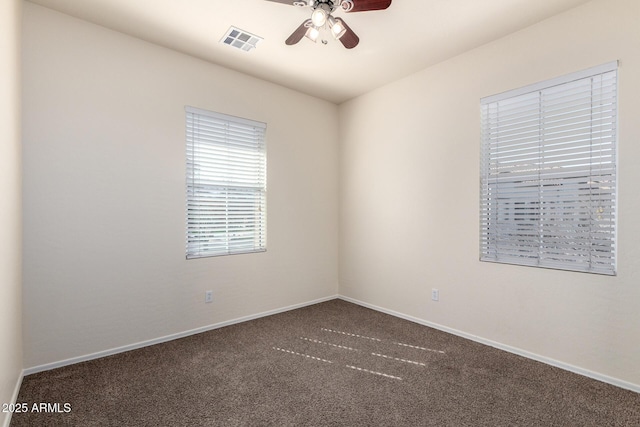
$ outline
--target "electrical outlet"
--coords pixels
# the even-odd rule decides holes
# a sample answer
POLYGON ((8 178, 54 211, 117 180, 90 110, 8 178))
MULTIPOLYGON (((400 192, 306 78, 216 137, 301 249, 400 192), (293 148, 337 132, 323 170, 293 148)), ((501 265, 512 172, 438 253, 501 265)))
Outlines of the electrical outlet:
POLYGON ((431 295, 432 301, 439 301, 439 290, 437 289, 432 289, 432 291, 431 295))
POLYGON ((213 300, 213 295, 211 290, 205 292, 205 303, 211 303, 213 300))

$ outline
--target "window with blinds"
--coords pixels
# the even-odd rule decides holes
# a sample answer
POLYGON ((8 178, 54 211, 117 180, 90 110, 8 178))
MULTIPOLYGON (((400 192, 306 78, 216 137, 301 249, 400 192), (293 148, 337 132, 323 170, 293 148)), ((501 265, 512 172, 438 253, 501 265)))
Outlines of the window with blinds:
POLYGON ((481 218, 480 257, 482 261, 488 261, 612 275, 616 275, 616 169, 617 121, 617 61, 560 78, 486 98, 481 100, 481 218))
POLYGON ((189 107, 186 111, 187 213, 187 240, 186 259, 266 251, 266 153, 265 140, 266 124, 189 107))

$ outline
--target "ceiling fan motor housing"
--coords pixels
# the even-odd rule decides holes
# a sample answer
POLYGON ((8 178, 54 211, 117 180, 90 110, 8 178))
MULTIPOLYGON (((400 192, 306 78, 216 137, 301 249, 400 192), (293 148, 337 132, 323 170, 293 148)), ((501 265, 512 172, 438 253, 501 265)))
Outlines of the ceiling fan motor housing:
POLYGON ((293 5, 301 7, 310 7, 315 10, 320 7, 327 11, 327 13, 331 13, 340 7, 347 12, 352 11, 354 7, 354 3, 353 0, 306 0, 302 1, 294 1, 293 5))
POLYGON ((294 1, 293 4, 300 7, 310 7, 315 10, 317 8, 321 8, 325 10, 329 13, 332 13, 336 9, 341 6, 346 10, 350 10, 353 6, 353 2, 349 0, 308 0, 304 1, 294 1))

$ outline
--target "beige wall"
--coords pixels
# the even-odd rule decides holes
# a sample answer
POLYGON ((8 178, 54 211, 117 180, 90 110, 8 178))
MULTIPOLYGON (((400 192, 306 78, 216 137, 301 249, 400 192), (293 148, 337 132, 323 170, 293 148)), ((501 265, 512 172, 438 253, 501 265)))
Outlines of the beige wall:
POLYGON ((596 0, 519 32, 364 95, 340 106, 341 145, 340 294, 363 302, 549 359, 559 364, 640 387, 640 228, 639 213, 640 101, 640 3, 636 0, 596 0), (619 240, 618 277, 612 277, 479 262, 479 188, 480 98, 603 63, 619 59, 619 240), (440 289, 440 302, 431 302, 431 288, 440 289))
POLYGON ((337 294, 338 146, 337 106, 67 16, 30 3, 25 3, 23 44, 24 116, 24 258, 25 366, 29 368, 104 351, 337 294), (268 123, 268 252, 185 261, 185 104, 268 123), (204 304, 205 290, 213 290, 214 303, 204 304))
MULTIPOLYGON (((20 102, 20 60, 19 53, 21 0, 5 0, 0 3, 0 81, 0 403, 11 403, 22 369, 22 339, 21 320, 22 312, 21 289, 21 193, 20 102)), ((8 414, 0 412, 0 425, 4 425, 8 418, 8 414)))
MULTIPOLYGON (((24 4, 24 308, 25 366, 32 368, 329 296, 339 293, 347 297, 543 358, 640 388, 640 304, 640 222, 635 220, 640 201, 635 183, 640 182, 640 169, 634 164, 640 153, 640 97, 640 3, 634 0, 595 0, 586 5, 391 84, 338 107, 28 3, 24 4), (478 262, 479 98, 613 60, 620 59, 619 275, 610 277, 478 262), (267 253, 184 261, 184 104, 268 122, 269 249, 267 253), (214 290, 214 304, 204 304, 204 290, 214 290), (314 117, 326 131, 318 136, 309 118, 314 117), (440 289, 440 303, 430 302, 431 288, 440 289)), ((3 364, 15 384, 19 353, 3 364)))

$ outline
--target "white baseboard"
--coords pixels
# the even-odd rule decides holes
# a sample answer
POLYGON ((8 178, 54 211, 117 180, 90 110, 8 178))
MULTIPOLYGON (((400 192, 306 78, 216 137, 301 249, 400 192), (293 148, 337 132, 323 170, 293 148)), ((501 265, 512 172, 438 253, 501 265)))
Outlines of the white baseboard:
MULTIPOLYGON (((25 374, 23 369, 23 371, 21 371, 17 381, 13 392, 11 401, 7 403, 14 404, 17 402, 17 398, 20 390, 23 378, 25 374)), ((11 422, 12 414, 11 412, 8 412, 2 427, 9 427, 11 422)))
POLYGON ((426 326, 467 339, 540 362, 574 373, 622 388, 638 393, 640 393, 640 385, 635 384, 565 363, 517 348, 467 333, 438 324, 374 305, 345 296, 339 296, 339 299, 374 310, 426 326))
POLYGON ((264 317, 273 315, 316 304, 339 298, 338 294, 332 296, 326 297, 302 303, 238 318, 182 332, 161 337, 124 346, 64 360, 28 368, 23 371, 23 375, 29 375, 95 359, 104 357, 137 349, 174 340, 220 328, 264 317))
MULTIPOLYGON (((32 374, 120 353, 162 343, 200 333, 292 310, 336 299, 342 300, 429 327, 467 339, 559 368, 571 372, 638 393, 640 393, 640 385, 635 384, 568 364, 514 347, 490 340, 431 322, 341 295, 334 295, 315 300, 268 311, 206 326, 158 338, 81 356, 25 369, 22 373, 14 392, 14 402, 17 397, 23 376, 32 374)), ((4 427, 9 427, 10 417, 9 418, 4 427)))

